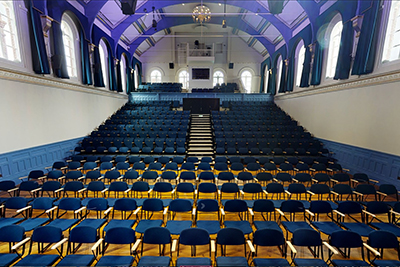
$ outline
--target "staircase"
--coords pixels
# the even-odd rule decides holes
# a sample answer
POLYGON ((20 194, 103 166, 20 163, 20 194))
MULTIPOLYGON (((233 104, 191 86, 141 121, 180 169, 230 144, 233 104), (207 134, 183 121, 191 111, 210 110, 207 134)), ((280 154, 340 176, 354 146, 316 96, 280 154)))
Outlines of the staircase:
POLYGON ((211 125, 210 114, 191 114, 191 121, 189 131, 189 139, 187 156, 193 156, 198 157, 207 156, 214 157, 214 149, 212 129, 211 125))

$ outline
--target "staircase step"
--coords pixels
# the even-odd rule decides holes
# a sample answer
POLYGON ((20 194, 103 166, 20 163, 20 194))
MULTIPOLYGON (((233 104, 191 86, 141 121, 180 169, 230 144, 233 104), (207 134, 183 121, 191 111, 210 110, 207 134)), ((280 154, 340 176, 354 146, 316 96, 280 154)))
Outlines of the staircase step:
POLYGON ((202 147, 213 148, 213 145, 211 144, 206 144, 202 143, 198 144, 189 143, 188 146, 191 147, 202 147))
POLYGON ((213 148, 201 147, 193 147, 195 148, 190 148, 189 147, 188 152, 197 151, 206 151, 204 152, 214 151, 214 150, 213 148))
POLYGON ((206 144, 213 145, 213 141, 211 140, 189 140, 189 145, 192 144, 206 144))

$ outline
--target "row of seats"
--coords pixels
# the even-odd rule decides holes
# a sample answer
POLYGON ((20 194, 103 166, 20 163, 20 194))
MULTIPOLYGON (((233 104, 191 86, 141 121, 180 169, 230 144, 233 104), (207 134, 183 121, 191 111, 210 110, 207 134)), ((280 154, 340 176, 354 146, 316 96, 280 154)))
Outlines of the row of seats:
POLYGON ((145 83, 147 84, 142 84, 138 86, 137 91, 142 92, 181 92, 182 88, 182 83, 145 83))

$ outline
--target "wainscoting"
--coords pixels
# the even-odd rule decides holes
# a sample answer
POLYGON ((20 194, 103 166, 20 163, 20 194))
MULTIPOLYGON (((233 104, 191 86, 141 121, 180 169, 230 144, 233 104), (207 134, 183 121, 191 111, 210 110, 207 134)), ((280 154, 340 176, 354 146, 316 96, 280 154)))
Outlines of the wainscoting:
POLYGON ((322 139, 319 139, 329 151, 334 153, 333 157, 336 158, 343 167, 349 169, 352 174, 359 172, 366 173, 370 178, 378 180, 381 183, 390 183, 395 185, 400 190, 400 180, 396 179, 400 176, 400 157, 398 156, 353 146, 339 143, 322 139))
POLYGON ((46 167, 51 166, 56 161, 62 160, 71 155, 73 150, 82 138, 78 138, 55 143, 39 146, 21 150, 0 154, 0 174, 2 174, 1 180, 13 180, 18 183, 20 177, 28 175, 31 170, 36 169, 43 169, 46 167))
POLYGON ((231 93, 156 93, 148 92, 150 93, 144 92, 134 92, 129 95, 130 102, 137 101, 179 101, 182 106, 183 102, 183 98, 220 98, 220 104, 222 104, 222 101, 273 101, 273 96, 266 94, 253 94, 231 93))

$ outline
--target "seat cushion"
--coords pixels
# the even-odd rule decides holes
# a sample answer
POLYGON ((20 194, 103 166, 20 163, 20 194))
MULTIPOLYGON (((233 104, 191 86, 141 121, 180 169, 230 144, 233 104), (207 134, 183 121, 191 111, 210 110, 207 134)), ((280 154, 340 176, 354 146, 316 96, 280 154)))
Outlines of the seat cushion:
POLYGON ((380 266, 379 267, 381 266, 383 267, 390 266, 400 266, 400 261, 394 260, 376 260, 372 263, 376 266, 380 266))
POLYGON ((13 266, 50 266, 54 264, 59 258, 59 256, 57 255, 48 255, 36 254, 33 254, 29 255, 24 258, 15 265, 13 266))
POLYGON ((325 261, 324 261, 321 259, 294 259, 296 266, 328 266, 325 261))
POLYGON ((0 254, 0 265, 3 266, 8 266, 10 265, 19 258, 17 254, 0 254))
POLYGON ((187 229, 191 227, 192 223, 192 221, 184 220, 186 221, 181 221, 175 220, 177 221, 168 221, 166 225, 166 227, 170 232, 173 235, 180 235, 181 231, 187 229))
POLYGON ((273 229, 278 230, 282 232, 282 230, 279 226, 277 222, 273 221, 255 221, 253 222, 257 230, 266 229, 273 229))
POLYGON ((371 265, 366 262, 361 260, 332 260, 333 265, 336 266, 369 266, 371 265))
POLYGON ((140 259, 137 266, 151 266, 166 267, 170 265, 171 259, 170 257, 164 256, 144 256, 140 258, 140 259))
POLYGON ((100 227, 105 224, 108 221, 105 219, 84 219, 83 221, 78 224, 78 226, 89 226, 96 229, 102 228, 100 227))
POLYGON ((93 263, 94 259, 95 259, 93 255, 68 255, 62 259, 57 265, 58 266, 89 266, 93 263))
POLYGON ((74 225, 79 222, 79 219, 56 219, 53 221, 46 225, 49 226, 54 226, 62 229, 62 231, 64 231, 70 228, 74 225))
POLYGON ((177 267, 184 266, 212 266, 212 263, 210 258, 200 257, 182 257, 177 259, 176 264, 177 267))
POLYGON ((216 260, 217 266, 232 266, 230 267, 236 266, 247 267, 249 266, 246 258, 244 257, 217 257, 216 260))
POLYGON ((122 227, 133 228, 131 227, 135 224, 136 220, 125 220, 113 219, 104 227, 103 231, 106 232, 110 229, 116 227, 122 227))
POLYGON ((148 228, 155 227, 160 227, 162 225, 163 221, 161 220, 140 220, 138 224, 135 229, 136 232, 140 233, 144 233, 148 228))
POLYGON ((101 259, 97 262, 96 266, 128 266, 132 265, 133 261, 134 261, 134 257, 130 256, 104 256, 100 258, 101 259))
POLYGON ((254 265, 257 266, 272 266, 281 267, 279 266, 286 267, 291 265, 289 263, 286 259, 282 258, 271 259, 261 258, 254 258, 253 261, 254 265))
POLYGON ((237 228, 241 230, 242 230, 245 235, 252 233, 252 228, 249 222, 247 221, 225 221, 224 224, 226 227, 233 228, 237 228))
POLYGON ((320 231, 324 233, 324 234, 331 235, 333 232, 342 230, 344 230, 335 223, 333 222, 311 222, 312 225, 320 231))
POLYGON ((201 228, 206 230, 208 231, 210 235, 217 234, 220 229, 220 223, 219 221, 203 220, 198 220, 196 224, 197 228, 201 228))

